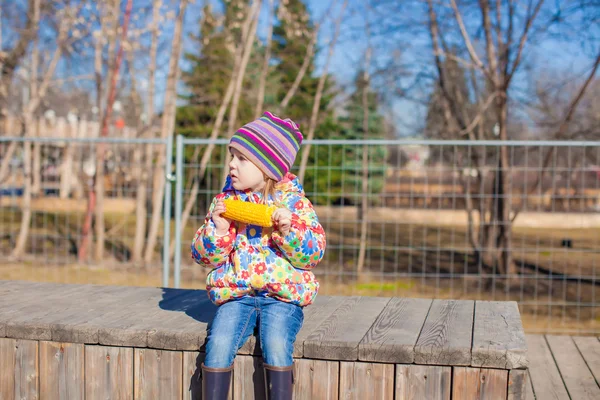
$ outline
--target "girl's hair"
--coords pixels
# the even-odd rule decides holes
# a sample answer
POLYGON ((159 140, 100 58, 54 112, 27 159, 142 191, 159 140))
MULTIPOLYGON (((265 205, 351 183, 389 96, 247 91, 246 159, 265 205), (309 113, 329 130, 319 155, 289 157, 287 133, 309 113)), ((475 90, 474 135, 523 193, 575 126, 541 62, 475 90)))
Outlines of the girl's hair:
POLYGON ((265 175, 265 185, 262 192, 262 203, 265 204, 267 203, 269 196, 272 196, 275 201, 275 187, 277 183, 275 180, 265 175))

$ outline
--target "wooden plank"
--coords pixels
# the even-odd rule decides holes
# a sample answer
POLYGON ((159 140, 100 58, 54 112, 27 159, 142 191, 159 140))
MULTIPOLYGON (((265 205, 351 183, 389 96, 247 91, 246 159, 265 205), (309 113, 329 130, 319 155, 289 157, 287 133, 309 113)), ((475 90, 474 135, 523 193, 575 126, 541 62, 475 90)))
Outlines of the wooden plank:
POLYGON ((26 309, 22 309, 17 313, 10 315, 4 315, 3 318, 8 318, 6 325, 6 336, 9 337, 34 340, 51 340, 51 324, 58 315, 60 315, 77 306, 76 298, 78 294, 90 293, 92 290, 91 285, 65 285, 63 292, 58 288, 53 292, 39 298, 37 303, 26 309))
POLYGON ((217 308, 210 301, 205 290, 188 290, 185 295, 174 298, 170 301, 162 301, 159 305, 160 309, 155 318, 140 323, 139 327, 148 329, 148 347, 177 350, 199 350, 204 343, 207 335, 206 327, 213 318, 217 308), (160 326, 156 327, 156 320, 162 321, 160 326))
POLYGON ((177 399, 182 397, 183 390, 182 385, 183 364, 182 353, 177 351, 146 349, 134 348, 134 399, 138 400, 147 399, 177 399))
POLYGON ((395 393, 396 399, 417 399, 440 400, 450 400, 452 371, 452 367, 412 365, 402 365, 400 364, 396 366, 396 382, 395 393))
POLYGON ((529 369, 527 372, 527 380, 526 391, 526 395, 525 399, 528 400, 536 400, 536 397, 534 393, 531 378, 529 373, 529 369))
MULTIPOLYGON (((155 296, 157 289, 153 288, 129 288, 129 290, 118 290, 113 293, 104 293, 88 300, 87 304, 96 311, 82 312, 67 319, 58 319, 51 324, 51 332, 53 341, 62 341, 76 343, 96 344, 99 343, 99 336, 98 332, 105 321, 117 318, 122 315, 126 315, 131 318, 135 318, 135 314, 131 311, 134 305, 148 296, 155 296), (98 307, 94 305, 100 303, 98 307)), ((127 289, 123 287, 119 289, 127 289)))
POLYGON ((472 357, 472 366, 512 369, 526 368, 528 364, 527 357, 527 347, 517 303, 513 301, 476 301, 473 334, 472 357))
POLYGON ((596 381, 600 386, 600 341, 595 337, 583 337, 573 336, 572 338, 583 357, 585 361, 596 381))
POLYGON ((508 370, 465 367, 453 367, 453 378, 452 399, 469 399, 490 400, 507 399, 508 370))
MULTIPOLYGON (((47 314, 47 308, 41 307, 46 300, 51 308, 55 304, 54 300, 61 298, 60 292, 57 288, 57 286, 43 283, 30 283, 28 286, 18 287, 18 290, 10 291, 0 302, 0 333, 2 338, 8 336, 7 329, 7 325, 20 317, 32 318, 36 316, 42 316, 47 314)), ((10 336, 16 338, 21 338, 18 336, 10 336)), ((42 339, 49 339, 49 337, 41 338, 42 339)))
POLYGON ((331 315, 345 300, 345 298, 341 296, 317 296, 314 303, 304 309, 304 320, 302 328, 298 333, 294 347, 293 357, 303 357, 304 353, 304 341, 309 336, 328 319, 331 315))
POLYGON ((555 363, 551 352, 546 342, 545 338, 541 335, 526 335, 526 339, 528 347, 529 369, 529 373, 534 393, 538 399, 548 400, 552 399, 567 400, 569 396, 563 383, 562 378, 555 363))
POLYGON ((84 399, 84 384, 85 380, 84 369, 84 344, 59 343, 46 341, 39 342, 40 362, 40 399, 84 399))
POLYGON ((390 300, 389 298, 352 296, 346 299, 326 321, 309 335, 304 342, 304 357, 335 360, 358 360, 358 345, 386 305, 390 300))
POLYGON ((129 400, 133 399, 134 388, 133 381, 133 348, 90 345, 85 345, 85 400, 103 400, 108 399, 129 400))
POLYGON ((15 342, 15 359, 13 379, 14 379, 14 399, 39 399, 39 374, 38 341, 24 340, 17 339, 15 342))
POLYGON ((527 387, 529 384, 528 378, 528 374, 526 369, 514 369, 509 371, 508 382, 508 400, 525 400, 527 393, 527 387))
POLYGON ((263 363, 261 358, 245 355, 237 355, 234 362, 233 389, 229 391, 233 393, 233 399, 238 400, 261 400, 266 399, 265 388, 263 363))
POLYGON ((13 398, 14 394, 16 355, 16 339, 8 338, 0 338, 0 399, 9 399, 13 398))
POLYGON ((332 400, 336 400, 340 397, 338 393, 339 387, 339 362, 305 359, 297 359, 294 363, 294 398, 297 400, 311 400, 315 399, 332 400))
POLYGON ((570 336, 561 336, 547 335, 546 338, 568 392, 571 398, 580 400, 591 399, 600 399, 600 390, 593 376, 570 336))
POLYGON ((386 306, 359 345, 359 360, 396 363, 414 363, 414 348, 432 303, 431 299, 392 298, 386 306))
POLYGON ((432 304, 415 348, 415 363, 420 364, 453 365, 471 365, 471 345, 473 321, 474 301, 452 300, 434 300, 432 304))
POLYGON ((354 399, 358 400, 369 399, 394 399, 394 364, 376 364, 360 362, 350 362, 340 361, 340 380, 339 399, 354 399))
MULTIPOLYGON (((159 303, 185 294, 186 290, 166 289, 157 289, 147 296, 142 297, 141 301, 136 302, 124 312, 114 313, 95 322, 101 326, 98 330, 98 343, 103 345, 120 346, 146 347, 148 332, 151 328, 146 325, 146 327, 135 328, 136 324, 141 324, 143 320, 152 320, 158 308, 159 303)), ((156 323, 152 326, 156 327, 156 323)))
POLYGON ((183 351, 183 382, 182 380, 183 393, 182 400, 198 400, 202 398, 202 384, 201 365, 204 359, 204 353, 192 351, 183 351))

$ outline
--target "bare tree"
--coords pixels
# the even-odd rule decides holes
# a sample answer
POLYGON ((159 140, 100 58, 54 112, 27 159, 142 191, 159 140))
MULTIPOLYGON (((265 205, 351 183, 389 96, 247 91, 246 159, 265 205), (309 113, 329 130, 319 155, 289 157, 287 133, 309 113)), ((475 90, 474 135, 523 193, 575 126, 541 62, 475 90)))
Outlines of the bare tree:
MULTIPOLYGON (((502 142, 508 139, 510 89, 515 75, 521 68, 524 50, 532 41, 535 31, 547 29, 548 24, 538 21, 538 27, 534 29, 544 1, 530 1, 523 15, 514 1, 490 3, 486 0, 481 0, 476 4, 462 5, 481 17, 478 26, 483 35, 483 56, 477 52, 474 35, 470 34, 463 17, 466 13, 461 10, 455 0, 450 0, 451 12, 467 58, 463 58, 448 49, 449 36, 455 33, 441 30, 437 8, 432 0, 427 0, 429 28, 437 74, 437 85, 441 93, 444 119, 457 136, 465 135, 473 140, 482 139, 491 123, 497 127, 498 137, 502 142), (475 113, 469 113, 465 105, 469 101, 452 89, 452 82, 443 63, 443 59, 452 59, 467 67, 471 75, 474 91, 477 96, 477 105, 475 113), (485 91, 477 88, 479 77, 484 83, 485 91)), ((508 195, 512 189, 511 163, 506 145, 500 144, 488 202, 480 201, 478 210, 474 210, 475 205, 468 190, 471 182, 463 177, 469 222, 469 238, 478 260, 498 273, 513 276, 517 273, 511 252, 512 224, 516 216, 508 195), (478 235, 474 231, 474 211, 479 214, 478 235)), ((461 163, 472 162, 477 172, 476 184, 484 187, 487 165, 485 149, 478 147, 473 149, 470 160, 466 160, 464 155, 459 155, 461 163)))
MULTIPOLYGON (((179 62, 182 45, 183 24, 186 10, 188 4, 188 0, 180 0, 178 15, 175 25, 171 48, 172 50, 169 62, 169 72, 167 80, 161 129, 161 138, 166 139, 169 135, 173 135, 175 123, 176 102, 177 98, 176 86, 180 73, 179 62)), ((165 161, 165 152, 160 152, 157 158, 157 164, 154 172, 153 193, 153 202, 152 215, 148 234, 147 245, 144 256, 144 261, 150 264, 156 246, 157 236, 161 218, 162 201, 164 196, 165 178, 161 171, 165 161)), ((170 223, 170 221, 164 221, 164 223, 170 223)))
MULTIPOLYGON (((332 39, 329 45, 326 62, 322 73, 319 80, 313 104, 307 139, 312 141, 318 123, 318 119, 325 82, 328 76, 328 71, 330 63, 340 31, 341 23, 343 19, 344 13, 348 4, 348 0, 345 0, 342 5, 340 13, 335 23, 335 31, 332 39)), ((303 183, 311 147, 310 143, 303 147, 298 177, 301 182, 303 183)))
POLYGON ((255 110, 254 118, 256 119, 260 117, 263 111, 264 97, 265 93, 266 79, 269 68, 269 65, 271 57, 272 40, 275 8, 274 5, 274 0, 269 0, 269 15, 268 30, 265 49, 265 54, 260 76, 259 81, 259 85, 257 97, 257 102, 255 110))
MULTIPOLYGON (((96 149, 96 163, 95 174, 93 178, 94 184, 88 194, 87 210, 82 231, 81 243, 78 250, 78 257, 80 261, 86 260, 87 250, 90 242, 89 237, 92 220, 92 215, 95 214, 96 241, 95 259, 99 262, 102 258, 105 242, 105 231, 103 202, 104 198, 104 167, 105 147, 105 143, 99 143, 96 149)), ((121 41, 118 52, 115 59, 109 63, 111 67, 108 95, 102 118, 100 137, 107 137, 110 123, 112 116, 113 107, 116 96, 117 85, 124 49, 132 8, 132 0, 128 0, 124 16, 124 20, 121 32, 121 41)), ((118 24, 118 11, 120 2, 116 1, 113 4, 113 21, 115 29, 118 24)), ((113 41, 109 41, 109 56, 112 60, 113 56, 110 51, 116 46, 113 41)))
MULTIPOLYGON (((250 33, 251 29, 255 24, 255 18, 258 18, 258 7, 260 1, 256 0, 247 15, 242 26, 242 37, 241 42, 237 47, 235 51, 233 72, 225 94, 218 111, 216 119, 211 132, 210 140, 215 140, 219 135, 227 108, 233 97, 239 76, 239 80, 243 81, 244 76, 248 60, 244 62, 244 58, 249 57, 252 50, 252 44, 255 33, 250 33)), ((193 207, 196 201, 197 194, 199 189, 200 181, 204 175, 216 144, 211 142, 204 151, 200 164, 199 172, 191 188, 189 197, 182 212, 181 223, 182 229, 186 225, 193 207)), ((176 241, 172 240, 169 248, 170 256, 174 255, 176 241)), ((230 123, 230 130, 232 126, 230 123)))
MULTIPOLYGON (((368 204, 369 148, 365 143, 362 150, 362 178, 361 187, 362 193, 361 204, 359 210, 359 219, 361 222, 361 231, 359 253, 357 264, 357 272, 359 275, 363 272, 365 263, 368 232, 368 218, 367 218, 368 204)), ((362 124, 364 141, 369 138, 369 106, 368 99, 370 84, 370 74, 372 50, 370 39, 371 36, 368 17, 366 17, 366 30, 368 43, 365 56, 365 62, 363 74, 363 87, 362 96, 363 118, 362 124)))
MULTIPOLYGON (((24 106, 23 117, 24 132, 27 137, 31 137, 35 128, 33 117, 47 91, 51 79, 54 75, 57 66, 62 54, 63 48, 68 37, 67 33, 78 17, 76 9, 68 7, 57 18, 59 29, 55 48, 49 63, 42 77, 38 83, 39 59, 39 47, 36 39, 37 34, 33 34, 34 39, 29 68, 29 101, 24 106)), ((11 258, 20 258, 24 254, 31 221, 32 172, 32 165, 31 142, 24 141, 24 192, 22 202, 22 214, 20 228, 14 249, 11 254, 11 258)), ((32 29, 38 32, 40 28, 40 18, 41 0, 34 0, 32 7, 31 23, 32 29)))
POLYGON ((332 10, 337 3, 337 0, 333 0, 320 21, 315 26, 309 43, 307 47, 303 62, 292 85, 282 100, 277 109, 279 113, 282 113, 287 107, 289 103, 297 91, 307 71, 314 54, 315 47, 321 27, 330 14, 332 10))

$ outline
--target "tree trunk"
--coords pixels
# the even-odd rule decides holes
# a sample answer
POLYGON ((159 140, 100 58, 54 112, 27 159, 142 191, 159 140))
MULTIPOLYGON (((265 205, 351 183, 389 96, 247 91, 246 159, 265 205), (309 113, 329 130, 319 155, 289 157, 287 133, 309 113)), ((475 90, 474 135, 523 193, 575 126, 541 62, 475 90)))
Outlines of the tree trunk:
MULTIPOLYGON (((176 103, 177 98, 176 87, 180 72, 179 65, 179 60, 182 44, 182 40, 183 24, 188 0, 181 0, 179 10, 179 14, 175 26, 172 44, 172 50, 169 63, 169 74, 167 78, 167 84, 164 105, 164 112, 162 120, 161 134, 161 138, 165 139, 170 135, 174 134, 176 103)), ((153 203, 152 214, 146 249, 144 256, 144 262, 150 263, 153 255, 160 223, 165 184, 164 167, 165 159, 165 151, 160 151, 158 155, 156 167, 154 172, 153 193, 153 203)), ((171 221, 164 221, 168 225, 171 221)), ((167 156, 171 157, 171 153, 167 156)))
POLYGON ((335 7, 337 0, 333 0, 330 4, 328 9, 320 21, 316 24, 305 54, 301 67, 292 85, 277 108, 277 113, 283 113, 287 107, 289 102, 295 94, 300 84, 306 73, 314 54, 314 50, 320 29, 323 23, 329 15, 331 10, 335 7))
MULTIPOLYGON (((242 89, 242 86, 255 37, 258 23, 258 16, 262 0, 255 0, 248 16, 250 25, 245 38, 242 43, 243 46, 242 51, 243 56, 236 76, 233 96, 228 124, 229 124, 229 128, 227 136, 228 138, 232 137, 236 129, 238 107, 242 89)), ((226 161, 223 169, 222 180, 224 182, 228 174, 228 162, 226 161)))
POLYGON ((262 115, 263 111, 264 97, 265 93, 266 79, 269 68, 269 63, 271 58, 272 38, 273 31, 274 7, 274 0, 269 0, 269 26, 267 35, 267 39, 264 59, 260 77, 259 82, 259 86, 257 98, 257 102, 255 110, 254 118, 257 119, 262 115))
MULTIPOLYGON (((31 222, 32 174, 32 143, 26 140, 23 144, 23 157, 24 167, 23 171, 24 187, 21 210, 22 210, 20 229, 15 246, 11 254, 11 258, 18 259, 24 255, 31 222)), ((32 116, 40 101, 41 91, 39 91, 37 79, 38 78, 39 58, 38 35, 36 32, 31 53, 31 64, 29 70, 29 102, 24 105, 24 117, 23 115, 25 137, 32 137, 34 128, 32 116)), ((32 19, 34 31, 39 32, 41 0, 33 0, 33 15, 32 19)), ((49 79, 48 74, 45 79, 49 79)))
MULTIPOLYGON (((116 40, 119 28, 120 1, 115 0, 113 6, 113 14, 112 27, 114 31, 110 30, 109 54, 109 78, 110 86, 108 91, 105 111, 103 117, 101 135, 103 137, 108 137, 112 116, 114 102, 116 98, 116 93, 122 59, 132 7, 132 0, 128 0, 127 2, 121 34, 121 40, 118 51, 115 58, 116 40)), ((95 217, 96 244, 94 258, 96 262, 100 262, 103 258, 106 233, 104 215, 104 200, 105 188, 104 163, 106 144, 101 142, 97 145, 96 162, 96 173, 95 182, 96 202, 94 211, 95 217)))
MULTIPOLYGON (((22 198, 21 213, 22 211, 20 228, 16 243, 11 255, 11 258, 19 260, 24 255, 28 236, 31 222, 31 208, 32 186, 31 163, 32 163, 31 146, 32 148, 31 142, 25 141, 23 144, 24 153, 23 151, 24 165, 23 175, 24 181, 24 190, 22 198)), ((26 131, 30 129, 31 120, 25 121, 26 131)))
MULTIPOLYGON (((144 145, 144 167, 141 175, 139 178, 136 196, 136 227, 132 257, 132 262, 138 262, 142 261, 143 257, 145 241, 147 233, 147 211, 148 188, 152 167, 152 163, 154 152, 154 146, 150 144, 144 145)), ((150 51, 150 63, 149 68, 147 106, 146 132, 150 138, 153 137, 154 109, 155 76, 156 70, 159 29, 160 8, 162 4, 162 0, 154 0, 153 3, 152 35, 150 51)))
MULTIPOLYGON (((343 4, 337 20, 336 19, 334 36, 329 45, 328 54, 324 68, 319 80, 314 102, 312 110, 307 140, 312 140, 316 129, 322 96, 326 79, 328 74, 328 70, 332 55, 339 35, 341 22, 343 18, 344 12, 349 0, 345 0, 343 4)), ((310 152, 311 146, 308 144, 304 146, 302 151, 301 162, 298 177, 300 182, 304 183, 304 178, 310 152)))
MULTIPOLYGON (((32 196, 39 196, 41 192, 42 180, 41 172, 42 166, 41 168, 42 161, 41 163, 42 154, 41 143, 35 142, 33 145, 33 157, 32 180, 32 196)), ((34 136, 39 138, 39 119, 38 121, 33 122, 34 126, 34 136)))
MULTIPOLYGON (((251 11, 244 22, 242 30, 242 42, 235 51, 234 66, 231 77, 225 95, 219 108, 215 122, 210 136, 210 140, 214 140, 218 137, 224 118, 227 108, 232 99, 236 86, 238 74, 245 74, 246 66, 242 67, 244 54, 245 54, 247 40, 251 26, 254 20, 254 13, 251 11)), ((182 212, 181 222, 182 230, 186 225, 196 200, 200 182, 203 178, 215 147, 214 143, 210 143, 207 147, 200 162, 200 169, 192 186, 190 192, 188 199, 182 212)), ((175 241, 173 237, 169 246, 169 254, 171 258, 175 250, 175 241)), ((251 50, 251 46, 248 49, 248 57, 251 50)))
MULTIPOLYGON (((364 271, 368 233, 368 219, 367 215, 368 209, 368 186, 369 164, 369 150, 368 145, 364 144, 362 151, 362 179, 361 186, 362 194, 361 203, 358 214, 358 218, 361 223, 361 229, 359 253, 357 264, 357 274, 360 275, 364 271)), ((363 81, 364 86, 362 95, 363 117, 363 139, 367 141, 369 134, 369 115, 368 92, 370 84, 369 68, 370 68, 371 49, 370 43, 366 53, 365 62, 365 67, 363 81)))

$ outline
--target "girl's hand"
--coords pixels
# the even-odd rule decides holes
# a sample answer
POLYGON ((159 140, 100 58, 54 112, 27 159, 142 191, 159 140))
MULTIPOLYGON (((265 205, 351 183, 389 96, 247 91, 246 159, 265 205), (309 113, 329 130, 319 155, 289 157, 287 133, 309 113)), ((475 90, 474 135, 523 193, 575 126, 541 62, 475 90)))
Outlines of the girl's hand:
POLYGON ((215 225, 216 229, 216 234, 220 236, 226 235, 230 227, 231 221, 226 218, 220 216, 226 211, 226 206, 222 200, 218 200, 212 213, 212 219, 215 225))
POLYGON ((289 233, 291 226, 292 212, 285 208, 279 208, 272 213, 272 219, 275 225, 276 229, 280 231, 285 237, 289 233))

